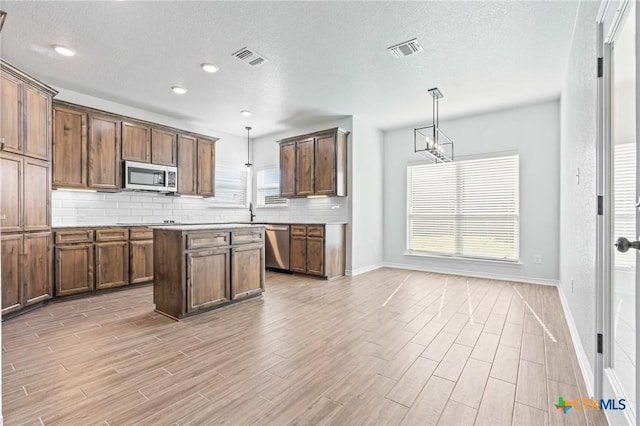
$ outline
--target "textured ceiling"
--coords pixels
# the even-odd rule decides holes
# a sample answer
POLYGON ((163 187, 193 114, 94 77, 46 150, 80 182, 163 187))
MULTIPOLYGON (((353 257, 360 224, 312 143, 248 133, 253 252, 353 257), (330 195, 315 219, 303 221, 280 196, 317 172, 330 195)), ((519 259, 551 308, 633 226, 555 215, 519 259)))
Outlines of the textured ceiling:
POLYGON ((333 117, 356 115, 383 129, 431 121, 431 100, 426 89, 438 86, 445 96, 440 104, 441 118, 469 114, 559 96, 578 3, 569 1, 451 2, 202 2, 118 1, 26 2, 2 1, 0 7, 9 13, 1 37, 1 57, 49 84, 171 116, 229 133, 243 135, 246 124, 254 126, 254 137, 333 117), (425 52, 395 60, 385 48, 417 36, 425 52), (265 56, 269 62, 253 68, 231 56, 245 45, 265 56), (51 52, 51 44, 63 44, 77 50, 77 56, 68 59, 51 52), (198 64, 211 61, 221 69, 215 74, 204 74, 198 64), (190 91, 181 97, 170 92, 170 85, 183 85, 190 91), (251 109, 253 117, 241 117, 239 110, 251 109))

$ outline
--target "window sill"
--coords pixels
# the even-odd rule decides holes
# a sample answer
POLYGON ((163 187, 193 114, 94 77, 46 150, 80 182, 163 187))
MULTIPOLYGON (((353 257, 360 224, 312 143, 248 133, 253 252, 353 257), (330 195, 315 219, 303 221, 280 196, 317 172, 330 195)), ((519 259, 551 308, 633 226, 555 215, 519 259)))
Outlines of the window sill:
POLYGON ((209 204, 207 207, 210 209, 216 209, 220 208, 227 209, 248 209, 249 205, 243 205, 223 204, 209 204))
POLYGON ((258 205, 257 204, 256 209, 285 209, 289 207, 288 202, 287 204, 273 205, 258 205))
POLYGON ((486 259, 465 257, 449 256, 432 254, 417 252, 409 251, 405 251, 404 255, 409 257, 426 258, 437 260, 451 261, 469 263, 490 264, 494 264, 504 266, 509 266, 518 267, 522 265, 522 263, 520 260, 516 261, 511 261, 492 259, 486 259))

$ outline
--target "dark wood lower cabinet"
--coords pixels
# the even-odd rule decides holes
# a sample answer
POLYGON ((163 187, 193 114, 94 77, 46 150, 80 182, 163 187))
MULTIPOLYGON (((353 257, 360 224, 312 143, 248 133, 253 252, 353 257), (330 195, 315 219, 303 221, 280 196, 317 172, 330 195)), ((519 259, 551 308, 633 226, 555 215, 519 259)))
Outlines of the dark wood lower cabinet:
POLYGON ((49 231, 44 233, 24 234, 24 263, 26 266, 24 273, 25 287, 24 304, 29 305, 43 301, 52 297, 51 275, 52 273, 52 236, 49 231))
POLYGON ((290 270, 296 272, 306 272, 307 256, 307 252, 306 237, 292 236, 290 240, 290 270))
POLYGON ((1 236, 1 260, 2 298, 2 314, 11 313, 27 306, 43 301, 52 297, 51 278, 51 233, 46 231, 41 233, 7 234, 1 236))
POLYGON ((129 247, 128 242, 124 241, 119 242, 99 243, 95 243, 95 289, 102 289, 123 286, 129 284, 129 247))
POLYGON ((324 276, 324 238, 317 238, 307 237, 306 242, 307 259, 306 264, 306 272, 309 274, 324 276))
POLYGON ((22 280, 21 276, 22 266, 22 249, 23 239, 22 234, 5 234, 0 237, 1 267, 2 307, 2 315, 22 308, 22 280))
POLYGON ((131 284, 151 281, 153 280, 153 240, 146 240, 142 241, 130 241, 129 244, 130 266, 130 276, 129 281, 131 284))
POLYGON ((345 275, 345 224, 318 224, 310 225, 292 224, 290 240, 290 271, 330 278, 341 276, 345 275))
POLYGON ((249 296, 253 293, 262 291, 261 283, 264 283, 264 247, 261 243, 260 245, 249 245, 236 247, 232 249, 232 284, 231 288, 233 289, 232 300, 236 300, 240 298, 249 296))
POLYGON ((72 244, 74 245, 58 246, 55 247, 55 288, 56 296, 61 296, 80 293, 94 290, 94 269, 93 244, 72 244))
POLYGON ((187 312, 193 312, 197 310, 211 307, 226 302, 230 301, 230 268, 229 264, 230 256, 229 248, 221 249, 202 251, 187 254, 187 283, 189 296, 187 303, 187 312))

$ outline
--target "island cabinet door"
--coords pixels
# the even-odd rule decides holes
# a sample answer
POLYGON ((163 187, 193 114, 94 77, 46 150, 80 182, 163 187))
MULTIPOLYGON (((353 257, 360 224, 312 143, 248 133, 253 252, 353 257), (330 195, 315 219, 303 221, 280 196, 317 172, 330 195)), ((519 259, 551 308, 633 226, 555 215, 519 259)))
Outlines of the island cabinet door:
POLYGON ((187 272, 187 312, 191 312, 210 307, 230 301, 230 250, 226 248, 195 252, 186 254, 187 272))
POLYGON ((232 282, 231 287, 233 300, 248 296, 254 293, 262 290, 264 281, 264 269, 263 248, 263 244, 248 244, 250 245, 236 247, 232 249, 232 282))

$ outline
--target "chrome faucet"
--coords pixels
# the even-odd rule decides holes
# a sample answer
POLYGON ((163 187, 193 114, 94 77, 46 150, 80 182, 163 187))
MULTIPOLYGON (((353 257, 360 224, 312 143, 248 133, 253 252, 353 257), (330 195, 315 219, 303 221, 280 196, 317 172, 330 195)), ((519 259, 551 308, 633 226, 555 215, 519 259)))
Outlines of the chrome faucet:
POLYGON ((253 207, 252 202, 250 202, 249 207, 250 217, 250 221, 253 222, 256 215, 253 212, 253 207))

